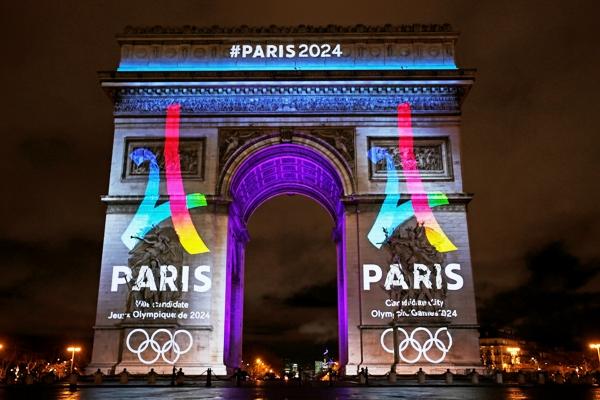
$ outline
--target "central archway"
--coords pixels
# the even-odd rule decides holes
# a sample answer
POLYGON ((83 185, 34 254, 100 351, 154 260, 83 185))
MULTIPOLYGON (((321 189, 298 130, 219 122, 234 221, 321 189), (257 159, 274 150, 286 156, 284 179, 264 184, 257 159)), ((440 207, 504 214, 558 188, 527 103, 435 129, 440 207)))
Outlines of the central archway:
POLYGON ((276 196, 284 194, 296 194, 306 196, 316 201, 324 207, 331 216, 335 225, 333 236, 336 246, 337 262, 338 335, 340 365, 344 366, 347 362, 348 348, 347 304, 346 295, 345 231, 344 208, 342 201, 344 194, 344 180, 339 170, 329 156, 319 150, 303 144, 283 143, 273 144, 248 154, 235 168, 226 187, 232 200, 229 208, 227 250, 227 272, 225 324, 224 362, 229 369, 240 367, 242 358, 242 348, 245 250, 248 241, 247 222, 254 211, 263 203, 276 196))

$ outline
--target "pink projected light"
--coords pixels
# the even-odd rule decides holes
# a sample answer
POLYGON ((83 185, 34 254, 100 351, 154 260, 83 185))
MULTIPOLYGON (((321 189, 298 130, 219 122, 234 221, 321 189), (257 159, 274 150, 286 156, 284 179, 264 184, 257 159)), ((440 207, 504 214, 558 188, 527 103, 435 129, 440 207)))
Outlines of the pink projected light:
POLYGON ((180 168, 179 147, 179 108, 177 104, 167 116, 166 134, 168 138, 165 144, 165 157, 167 184, 170 200, 156 206, 159 199, 160 170, 156 156, 153 152, 145 148, 137 148, 129 155, 133 162, 138 166, 145 162, 149 162, 149 172, 148 181, 144 197, 136 213, 121 238, 126 247, 132 250, 145 235, 163 221, 170 217, 183 247, 191 254, 203 253, 210 251, 195 230, 189 214, 188 209, 207 206, 206 196, 199 193, 192 193, 185 196, 180 168))
POLYGON ((418 170, 414 152, 414 144, 410 103, 403 103, 398 106, 398 121, 399 147, 402 167, 407 185, 407 189, 411 196, 413 210, 418 223, 423 224, 426 230, 426 235, 430 243, 440 252, 456 251, 458 249, 448 238, 439 225, 429 205, 428 196, 426 192, 418 170))
POLYGON ((174 228, 179 237, 181 244, 188 253, 195 254, 209 252, 208 248, 194 227, 187 205, 180 168, 179 145, 180 104, 173 104, 168 107, 165 132, 166 137, 164 154, 165 160, 167 190, 170 201, 171 216, 174 228))

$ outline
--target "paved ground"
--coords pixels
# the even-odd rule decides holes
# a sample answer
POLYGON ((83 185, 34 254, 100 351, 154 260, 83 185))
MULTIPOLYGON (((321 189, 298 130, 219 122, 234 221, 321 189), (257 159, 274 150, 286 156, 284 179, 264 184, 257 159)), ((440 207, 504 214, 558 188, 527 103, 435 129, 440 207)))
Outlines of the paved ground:
POLYGON ((497 387, 489 386, 467 387, 449 387, 439 386, 417 387, 301 387, 278 385, 270 386, 241 388, 221 387, 213 388, 197 387, 144 387, 124 386, 102 387, 83 387, 73 392, 64 387, 0 387, 0 399, 25 399, 96 400, 131 399, 140 400, 144 399, 177 400, 206 399, 241 400, 249 399, 258 400, 268 399, 285 400, 313 399, 320 400, 359 400, 401 399, 464 400, 518 400, 541 399, 600 400, 600 388, 596 387, 571 386, 565 385, 557 386, 551 385, 540 387, 497 387))

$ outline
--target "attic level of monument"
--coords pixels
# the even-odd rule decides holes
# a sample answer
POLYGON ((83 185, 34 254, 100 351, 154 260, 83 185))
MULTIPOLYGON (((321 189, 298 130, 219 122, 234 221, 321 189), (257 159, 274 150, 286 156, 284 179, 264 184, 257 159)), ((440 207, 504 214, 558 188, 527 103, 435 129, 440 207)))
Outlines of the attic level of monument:
POLYGON ((281 27, 259 28, 132 28, 118 38, 122 56, 117 71, 229 71, 233 72, 266 70, 273 71, 348 70, 456 70, 455 45, 458 34, 446 26, 431 25, 387 26, 379 28, 360 26, 352 27, 305 27, 287 28, 281 27))

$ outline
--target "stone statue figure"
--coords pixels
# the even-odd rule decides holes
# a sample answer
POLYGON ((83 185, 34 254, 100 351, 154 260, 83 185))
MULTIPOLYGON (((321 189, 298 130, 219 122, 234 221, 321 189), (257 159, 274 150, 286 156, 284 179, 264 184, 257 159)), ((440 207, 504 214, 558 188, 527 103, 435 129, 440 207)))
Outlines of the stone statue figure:
POLYGON ((352 154, 351 156, 349 149, 348 151, 348 146, 346 146, 346 138, 345 138, 339 134, 335 138, 335 147, 342 155, 346 160, 352 159, 352 154))
POLYGON ((230 154, 231 154, 239 147, 240 143, 240 139, 237 132, 236 134, 235 132, 228 136, 225 141, 226 147, 223 153, 222 159, 224 159, 228 158, 230 154))
POLYGON ((384 229, 386 239, 383 245, 390 255, 390 264, 400 264, 404 272, 404 276, 408 289, 404 289, 397 286, 393 287, 388 293, 393 300, 400 301, 407 299, 424 300, 428 301, 435 298, 440 299, 445 299, 447 292, 446 285, 442 285, 442 289, 437 289, 434 284, 431 288, 421 287, 417 289, 414 288, 414 263, 425 264, 434 273, 433 269, 435 264, 443 265, 444 259, 444 255, 436 250, 434 246, 430 244, 426 236, 426 229, 423 223, 415 222, 415 224, 407 226, 406 224, 398 227, 391 233, 384 229))
POLYGON ((350 162, 353 160, 353 139, 349 136, 347 131, 339 130, 335 130, 333 131, 319 131, 315 133, 318 136, 325 140, 337 150, 344 159, 350 162))
POLYGON ((152 231, 144 238, 133 236, 131 237, 139 240, 141 242, 133 249, 128 253, 131 255, 135 255, 134 259, 137 265, 138 264, 154 260, 161 264, 163 258, 177 257, 171 245, 171 239, 165 233, 161 233, 161 229, 155 227, 153 233, 152 231))
POLYGON ((156 226, 144 238, 134 237, 140 241, 129 253, 128 265, 131 269, 133 279, 128 283, 129 291, 127 302, 127 312, 140 307, 135 307, 136 300, 142 300, 146 302, 178 300, 181 295, 180 292, 162 291, 157 290, 153 291, 146 287, 140 288, 140 290, 132 290, 137 281, 140 270, 143 266, 148 266, 155 280, 156 287, 159 287, 160 275, 160 266, 165 265, 172 265, 176 267, 178 271, 178 276, 180 275, 183 258, 183 248, 179 243, 177 235, 172 227, 164 227, 156 226))

